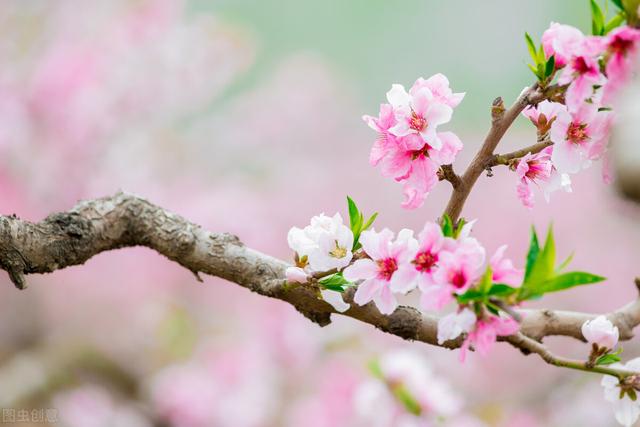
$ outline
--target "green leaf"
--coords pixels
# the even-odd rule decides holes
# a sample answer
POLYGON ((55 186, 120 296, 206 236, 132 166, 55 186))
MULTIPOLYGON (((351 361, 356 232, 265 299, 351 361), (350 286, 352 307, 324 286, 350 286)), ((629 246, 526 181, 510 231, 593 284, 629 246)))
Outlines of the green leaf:
POLYGON ((622 0, 611 0, 614 5, 623 11, 624 7, 622 3, 622 0))
POLYGON ((456 299, 459 304, 466 304, 472 302, 483 302, 486 298, 486 294, 475 288, 467 290, 464 294, 456 295, 456 299))
POLYGON ((502 298, 512 295, 517 292, 517 289, 505 284, 493 284, 489 290, 487 294, 488 296, 502 298))
POLYGON ((362 231, 366 230, 372 225, 376 218, 377 218, 378 214, 376 211, 367 221, 362 228, 362 231))
POLYGON ((392 391, 397 400, 403 405, 408 412, 417 416, 418 416, 422 413, 422 409, 418 401, 414 398, 404 384, 399 384, 392 387, 392 391))
POLYGON ((545 63, 543 60, 543 62, 538 64, 537 69, 537 74, 540 81, 543 81, 545 78, 545 63))
POLYGON ((626 14, 623 12, 621 12, 616 15, 605 25, 604 30, 604 34, 606 35, 607 34, 624 23, 626 19, 626 14))
POLYGON ((481 279, 480 283, 478 285, 478 289, 481 293, 486 295, 489 291, 491 288, 492 284, 492 280, 493 274, 491 266, 487 266, 487 267, 484 274, 481 279))
POLYGON ((552 227, 549 227, 544 248, 539 252, 534 264, 531 268, 530 273, 525 280, 525 285, 544 281, 552 276, 554 272, 556 251, 555 250, 555 244, 552 227))
POLYGON ((525 33, 525 38, 527 45, 529 53, 535 65, 537 65, 538 61, 537 60, 537 51, 536 46, 533 40, 530 35, 526 32, 525 33))
POLYGON ((372 375, 376 378, 382 380, 384 379, 384 376, 378 360, 376 359, 371 359, 368 364, 368 368, 372 375))
POLYGON ((538 70, 536 66, 529 64, 526 65, 529 67, 529 68, 538 79, 541 80, 541 78, 539 74, 538 75, 538 70))
POLYGON ((605 20, 604 15, 599 5, 596 0, 590 0, 592 16, 592 31, 593 35, 599 36, 604 34, 605 20))
POLYGON ((597 359, 595 363, 596 366, 601 365, 608 365, 621 361, 620 357, 614 354, 606 354, 597 359))
POLYGON ((538 47, 537 57, 537 61, 538 67, 543 66, 546 62, 546 58, 544 50, 542 45, 540 45, 539 49, 538 47))
POLYGON ((331 290, 338 292, 344 292, 345 288, 354 285, 344 278, 341 272, 322 278, 318 282, 321 286, 326 289, 331 290))
POLYGON ((632 27, 635 26, 637 27, 640 22, 640 17, 637 12, 640 5, 640 0, 622 0, 621 2, 626 15, 627 24, 632 27))
POLYGON ((464 218, 460 218, 456 227, 453 233, 455 235, 453 236, 456 240, 458 238, 460 234, 466 223, 466 221, 464 218))
POLYGON ((535 288, 536 293, 543 294, 551 292, 555 292, 571 288, 576 286, 592 284, 606 280, 604 277, 585 272, 569 272, 551 278, 536 285, 535 288))
POLYGON ((539 246, 538 239, 536 231, 534 227, 532 227, 531 232, 531 237, 530 244, 527 256, 527 260, 525 272, 525 282, 526 282, 531 273, 533 267, 537 259, 539 252, 539 246))
POLYGON ((556 268, 556 272, 560 272, 565 268, 569 265, 568 264, 572 261, 574 257, 574 253, 572 253, 556 268))
POLYGON ((453 237, 454 233, 454 229, 452 221, 448 214, 444 214, 441 227, 442 227, 443 235, 446 237, 453 237))
POLYGON ((501 315, 500 314, 500 308, 489 301, 486 301, 485 304, 486 304, 486 308, 493 314, 497 316, 501 315))
POLYGON ((549 78, 553 73, 555 70, 555 55, 552 55, 546 63, 545 72, 545 78, 549 78))
POLYGON ((362 247, 359 242, 359 238, 362 232, 370 227, 377 217, 378 213, 374 213, 365 223, 364 216, 359 210, 355 202, 347 195, 348 208, 350 223, 350 227, 353 234, 354 238, 352 249, 354 251, 362 247))
POLYGON ((348 196, 347 195, 348 209, 350 221, 350 227, 354 232, 356 224, 360 215, 359 211, 354 201, 348 196))

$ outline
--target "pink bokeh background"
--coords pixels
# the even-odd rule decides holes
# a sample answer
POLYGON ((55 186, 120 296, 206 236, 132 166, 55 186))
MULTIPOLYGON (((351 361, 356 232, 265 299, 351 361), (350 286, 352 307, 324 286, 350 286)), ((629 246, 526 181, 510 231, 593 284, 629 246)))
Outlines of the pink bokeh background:
MULTIPOLYGON (((314 51, 291 52, 250 88, 230 90, 238 78, 250 70, 260 47, 248 29, 222 21, 212 12, 189 13, 180 0, 95 2, 90 6, 69 0, 52 3, 10 1, 0 9, 0 201, 1 212, 36 221, 52 212, 71 208, 77 200, 105 196, 123 190, 142 196, 213 231, 235 233, 249 246, 283 259, 291 259, 285 236, 291 226, 303 226, 313 214, 346 212, 345 196, 350 194, 365 212, 380 211, 377 227, 418 229, 441 214, 451 189, 442 182, 419 211, 402 210, 400 188, 368 165, 368 152, 375 136, 361 121, 360 115, 377 111, 377 105, 364 102, 331 62, 314 51)), ((192 274, 144 247, 104 253, 82 265, 47 275, 28 277, 29 289, 19 293, 4 274, 0 278, 0 408, 56 408, 59 426, 342 426, 415 424, 380 424, 382 405, 358 410, 357 393, 372 378, 366 363, 399 350, 413 352, 464 403, 460 413, 432 426, 606 426, 614 424, 596 377, 553 368, 500 344, 487 359, 472 355, 463 366, 451 351, 415 343, 407 343, 349 319, 338 318, 322 330, 282 302, 268 300, 235 285, 208 276, 199 284, 192 274)), ((617 308, 634 298, 640 233, 638 206, 619 198, 594 168, 575 178, 572 194, 555 194, 549 205, 540 200, 534 211, 525 210, 515 196, 516 176, 504 167, 481 179, 465 208, 464 217, 478 220, 474 232, 490 253, 506 242, 509 255, 522 267, 532 223, 542 232, 553 222, 560 258, 575 252, 573 268, 607 276, 607 282, 545 298, 532 306, 603 312, 617 308)), ((462 169, 481 142, 485 126, 469 126, 454 117, 452 125, 466 145, 455 166, 462 169)), ((500 147, 507 151, 531 144, 536 132, 524 126, 512 130, 500 147)), ((583 346, 560 339, 549 339, 550 346, 566 355, 581 356, 583 346)), ((625 354, 635 356, 640 349, 634 342, 625 344, 625 354)))

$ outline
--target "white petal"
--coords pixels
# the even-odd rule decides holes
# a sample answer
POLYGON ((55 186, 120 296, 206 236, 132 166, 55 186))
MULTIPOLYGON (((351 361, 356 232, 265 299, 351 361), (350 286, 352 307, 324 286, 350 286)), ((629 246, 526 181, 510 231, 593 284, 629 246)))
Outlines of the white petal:
POLYGON ((342 313, 346 311, 350 308, 349 304, 345 303, 340 292, 329 290, 321 290, 321 294, 323 299, 328 303, 334 307, 338 312, 342 313))
POLYGON ((402 85, 398 84, 393 84, 391 89, 387 93, 387 99, 390 104, 395 108, 401 107, 405 107, 409 106, 411 98, 402 85))

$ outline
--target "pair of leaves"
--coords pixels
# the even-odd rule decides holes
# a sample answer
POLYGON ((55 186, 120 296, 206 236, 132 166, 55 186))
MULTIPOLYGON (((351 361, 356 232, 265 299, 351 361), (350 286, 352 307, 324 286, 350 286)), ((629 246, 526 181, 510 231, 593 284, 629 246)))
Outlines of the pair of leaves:
POLYGON ((623 349, 619 348, 616 352, 603 355, 598 358, 595 363, 596 366, 604 366, 619 362, 621 361, 621 359, 619 355, 622 353, 623 349))
POLYGON ((590 0, 592 20, 592 34, 598 36, 603 36, 621 25, 625 22, 627 13, 625 11, 625 7, 622 0, 611 0, 621 11, 614 16, 611 20, 607 21, 602 9, 596 0, 590 0))
POLYGON ((454 225, 452 220, 448 214, 444 214, 442 220, 441 226, 444 237, 449 237, 457 239, 465 224, 466 224, 466 220, 463 218, 460 219, 456 225, 454 225))
POLYGON ((353 246, 352 250, 354 251, 362 247, 359 242, 360 234, 371 226, 377 217, 378 213, 374 213, 368 220, 364 221, 364 215, 359 210, 355 202, 347 195, 348 210, 350 222, 350 227, 352 232, 354 236, 353 246))
POLYGON ((463 305, 471 303, 484 305, 492 314, 499 315, 500 307, 496 303, 495 299, 505 300, 516 293, 517 289, 505 284, 493 284, 492 279, 493 273, 491 267, 488 266, 479 284, 475 287, 456 297, 458 304, 463 305))
POLYGON ((528 63, 528 66, 541 83, 547 83, 552 77, 555 71, 555 57, 553 54, 548 60, 546 58, 542 44, 538 48, 529 34, 525 32, 525 38, 530 55, 533 61, 533 65, 528 63))
POLYGON ((339 272, 323 278, 318 281, 319 284, 326 289, 342 293, 349 287, 354 285, 353 283, 344 278, 342 272, 339 272))
POLYGON ((555 242, 551 226, 548 231, 546 240, 544 246, 540 247, 537 234, 533 227, 530 245, 528 252, 523 285, 518 290, 517 299, 520 301, 538 298, 547 293, 559 291, 582 285, 592 284, 605 280, 605 278, 600 276, 585 272, 570 272, 564 273, 560 272, 568 265, 572 258, 572 255, 564 261, 560 266, 556 267, 556 253, 555 242))

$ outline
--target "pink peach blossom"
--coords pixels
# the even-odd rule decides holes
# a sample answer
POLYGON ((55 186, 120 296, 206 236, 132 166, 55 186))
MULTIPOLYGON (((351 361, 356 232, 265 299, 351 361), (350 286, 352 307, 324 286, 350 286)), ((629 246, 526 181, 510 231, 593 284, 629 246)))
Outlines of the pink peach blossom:
POLYGON ((606 75, 609 80, 606 86, 609 97, 613 96, 620 88, 629 79, 635 58, 637 58, 640 44, 640 30, 625 25, 615 29, 606 38, 606 48, 608 56, 606 67, 606 75))
POLYGON ((550 194, 556 190, 563 189, 569 193, 571 190, 571 182, 569 176, 565 174, 559 174, 553 165, 551 159, 554 147, 550 146, 535 154, 529 153, 520 159, 516 168, 516 173, 519 179, 518 184, 516 188, 518 196, 524 206, 531 209, 534 205, 534 196, 531 187, 535 185, 539 186, 542 190, 545 198, 548 202, 550 198, 550 194))
POLYGON ((419 89, 412 94, 407 93, 403 86, 395 83, 387 94, 387 99, 394 109, 395 117, 397 121, 396 125, 389 129, 389 132, 395 136, 402 137, 413 134, 421 136, 424 141, 437 149, 441 148, 441 143, 436 133, 437 127, 450 121, 452 114, 452 108, 438 100, 429 88, 425 87, 419 89))
POLYGON ((565 96, 566 104, 570 111, 576 111, 590 98, 594 95, 594 87, 605 85, 607 78, 600 72, 600 68, 596 53, 591 49, 585 47, 577 52, 572 56, 558 79, 558 83, 562 85, 568 85, 565 96))
POLYGON ((416 255, 407 263, 399 266, 397 274, 402 277, 406 284, 408 289, 412 289, 418 286, 421 290, 434 284, 432 277, 437 268, 439 255, 443 248, 446 239, 439 224, 429 222, 418 235, 417 242, 418 242, 416 255))
POLYGON ((562 173, 575 173, 591 165, 591 147, 595 144, 606 144, 607 134, 609 123, 609 112, 597 110, 597 106, 585 102, 578 111, 572 114, 565 111, 560 112, 551 127, 550 138, 554 143, 553 151, 551 159, 556 169, 562 173))
POLYGON ((543 34, 541 39, 544 52, 547 59, 554 55, 556 66, 560 68, 564 67, 570 60, 576 50, 584 41, 584 34, 578 29, 571 26, 552 22, 549 28, 543 34))
POLYGON ((442 252, 439 256, 439 267, 433 276, 434 285, 426 287, 422 290, 421 304, 424 309, 439 309, 454 299, 453 294, 462 294, 472 286, 482 275, 485 252, 484 248, 473 238, 467 238, 459 242, 454 252, 442 252))
POLYGON ((435 99, 439 102, 441 102, 453 108, 457 107, 463 99, 466 93, 453 93, 450 87, 450 83, 446 76, 440 73, 438 73, 425 80, 423 77, 418 78, 412 87, 409 92, 412 95, 421 89, 426 87, 426 88, 430 89, 435 99))
POLYGON ((507 245, 501 245, 496 251, 490 260, 490 265, 492 269, 492 274, 493 282, 498 283, 502 283, 513 286, 518 286, 522 283, 523 277, 523 270, 515 268, 511 260, 504 257, 504 254, 507 248, 507 245))
POLYGON ((519 325, 515 320, 509 317, 502 317, 490 315, 485 318, 478 321, 474 330, 469 333, 461 348, 460 358, 463 362, 466 357, 466 353, 472 345, 481 356, 486 356, 494 343, 496 342, 498 336, 506 336, 511 335, 518 331, 519 325))
POLYGON ((364 251, 371 259, 360 259, 344 270, 344 277, 351 282, 364 280, 358 287, 354 296, 354 302, 359 305, 364 305, 373 300, 382 314, 390 314, 397 308, 397 302, 394 293, 398 292, 403 293, 409 290, 403 276, 398 274, 398 267, 408 262, 414 255, 417 245, 411 230, 404 229, 399 232, 397 238, 393 241, 394 233, 387 229, 383 229, 380 233, 373 230, 365 230, 360 237, 360 242, 364 251))

